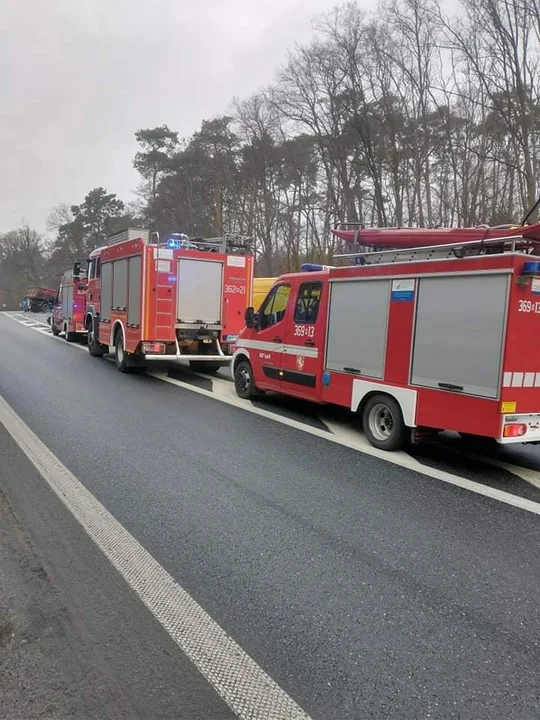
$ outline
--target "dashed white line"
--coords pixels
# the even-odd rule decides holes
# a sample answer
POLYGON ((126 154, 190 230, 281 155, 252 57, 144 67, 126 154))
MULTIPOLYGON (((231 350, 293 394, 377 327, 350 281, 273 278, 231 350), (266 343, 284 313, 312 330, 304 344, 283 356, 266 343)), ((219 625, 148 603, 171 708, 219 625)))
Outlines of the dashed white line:
POLYGON ((43 443, 0 395, 0 421, 55 493, 175 642, 233 711, 243 720, 309 720, 309 716, 204 610, 129 533, 43 443))

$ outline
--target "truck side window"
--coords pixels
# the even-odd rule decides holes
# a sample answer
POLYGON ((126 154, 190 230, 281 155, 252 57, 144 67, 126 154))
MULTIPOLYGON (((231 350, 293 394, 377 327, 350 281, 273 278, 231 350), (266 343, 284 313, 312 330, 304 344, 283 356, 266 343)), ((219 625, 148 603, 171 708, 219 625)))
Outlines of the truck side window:
POLYGON ((294 322, 299 324, 304 323, 316 323, 322 290, 322 282, 314 282, 312 283, 303 283, 300 288, 297 299, 295 311, 294 322))
POLYGON ((281 321, 285 314, 291 289, 289 285, 279 285, 274 288, 267 297, 259 313, 260 323, 261 329, 267 328, 281 321))
POLYGON ((95 260, 91 260, 89 263, 88 272, 88 280, 90 280, 94 279, 95 275, 95 264, 96 266, 95 260))
POLYGON ((100 257, 98 257, 96 258, 95 277, 98 278, 101 276, 101 264, 100 257))

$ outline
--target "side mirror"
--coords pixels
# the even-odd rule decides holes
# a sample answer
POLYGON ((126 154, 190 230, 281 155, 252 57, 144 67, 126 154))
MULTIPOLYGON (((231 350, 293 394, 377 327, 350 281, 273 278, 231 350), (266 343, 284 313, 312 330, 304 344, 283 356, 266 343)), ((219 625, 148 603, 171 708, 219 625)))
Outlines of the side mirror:
POLYGON ((256 314, 253 307, 246 307, 245 316, 245 327, 252 329, 256 329, 256 314))
POLYGON ((85 285, 83 283, 79 283, 78 286, 79 291, 84 291, 85 289, 85 285))
POLYGON ((74 277, 78 277, 80 275, 81 263, 80 261, 75 261, 73 267, 73 275, 74 277))

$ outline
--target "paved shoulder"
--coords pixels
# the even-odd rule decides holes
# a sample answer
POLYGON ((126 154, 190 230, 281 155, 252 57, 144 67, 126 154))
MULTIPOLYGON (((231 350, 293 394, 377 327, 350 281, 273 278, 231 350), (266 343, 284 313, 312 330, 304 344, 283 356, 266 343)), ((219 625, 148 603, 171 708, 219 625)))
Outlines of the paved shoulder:
POLYGON ((44 481, 4 430, 0 428, 0 533, 4 539, 0 545, 0 630, 1 720, 85 718, 135 719, 174 718, 189 720, 224 720, 235 717, 136 597, 63 506, 46 487, 44 481))

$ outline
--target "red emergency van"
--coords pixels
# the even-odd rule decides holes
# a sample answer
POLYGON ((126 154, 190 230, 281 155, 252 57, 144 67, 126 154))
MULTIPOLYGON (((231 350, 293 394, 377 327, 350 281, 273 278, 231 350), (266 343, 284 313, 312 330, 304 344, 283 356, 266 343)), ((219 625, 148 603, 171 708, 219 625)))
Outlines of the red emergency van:
POLYGON ((513 236, 419 248, 354 254, 355 266, 327 268, 309 267, 303 272, 282 276, 277 280, 257 313, 251 307, 246 310, 246 326, 236 342, 232 368, 237 395, 247 399, 259 390, 276 392, 319 403, 330 403, 346 407, 359 415, 367 439, 377 448, 391 450, 442 430, 493 438, 500 443, 540 442, 540 238, 513 236))

